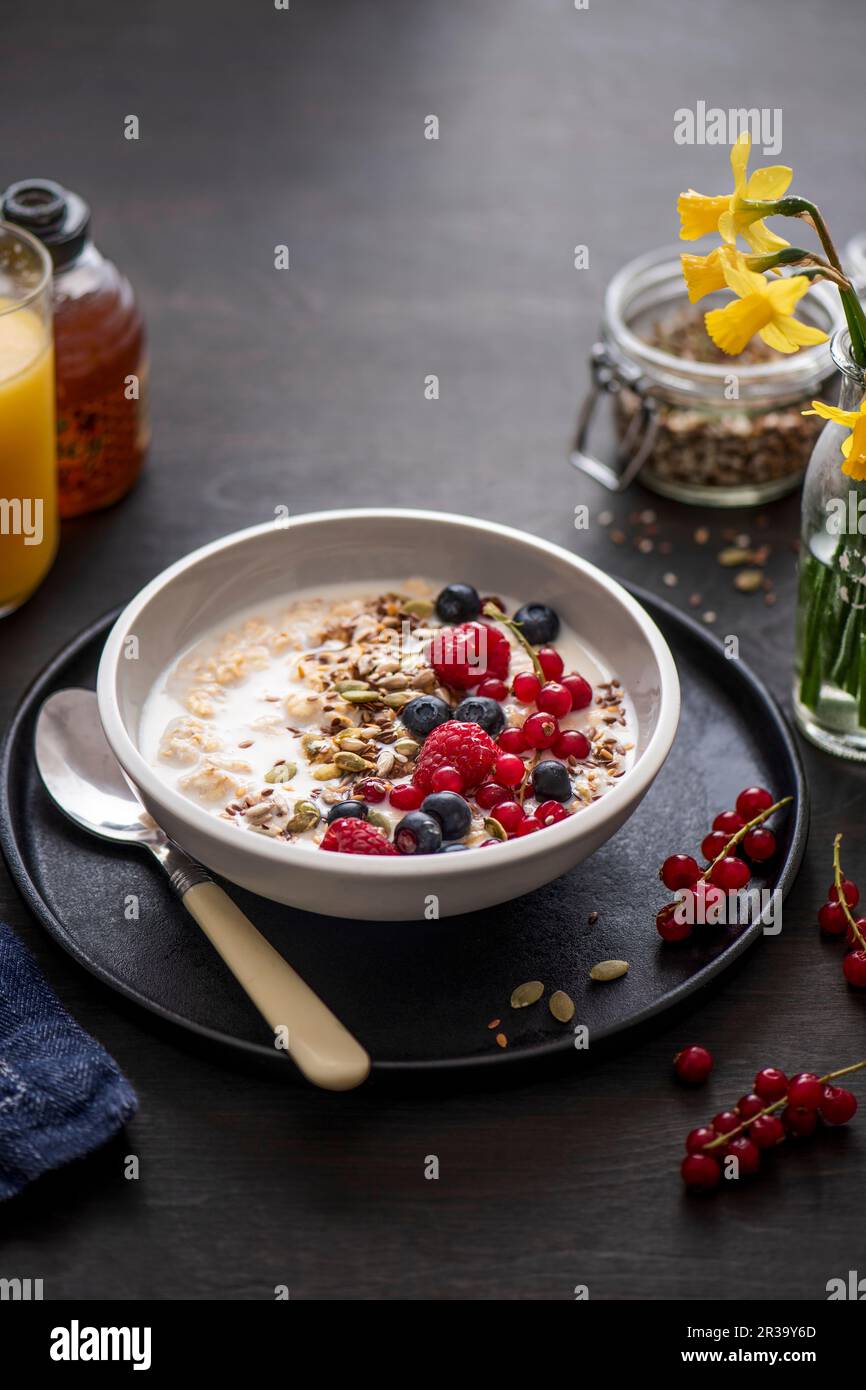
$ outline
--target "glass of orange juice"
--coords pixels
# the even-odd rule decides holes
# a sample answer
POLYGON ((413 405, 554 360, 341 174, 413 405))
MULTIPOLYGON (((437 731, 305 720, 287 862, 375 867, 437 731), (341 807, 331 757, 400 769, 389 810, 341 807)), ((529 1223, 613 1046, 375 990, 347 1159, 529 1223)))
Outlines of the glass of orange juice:
POLYGON ((10 224, 0 221, 0 618, 20 606, 35 591, 53 562, 58 541, 55 412, 55 385, 52 330, 52 268, 49 255, 39 241, 10 224))

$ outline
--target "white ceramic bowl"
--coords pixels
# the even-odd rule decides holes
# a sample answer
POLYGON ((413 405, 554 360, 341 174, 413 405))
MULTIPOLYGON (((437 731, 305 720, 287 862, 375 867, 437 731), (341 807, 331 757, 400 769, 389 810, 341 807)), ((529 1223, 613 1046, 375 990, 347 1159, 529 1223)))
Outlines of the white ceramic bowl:
POLYGON ((377 509, 332 511, 298 516, 283 526, 269 523, 229 535, 198 550, 162 572, 128 604, 110 633, 100 662, 97 687, 100 715, 111 747, 154 819, 191 855, 232 882, 276 901, 315 912, 357 919, 413 919, 466 912, 514 898, 557 877, 582 862, 622 826, 650 787, 671 748, 679 716, 679 685, 673 658, 659 630, 638 603, 605 573, 563 549, 516 530, 489 522, 434 512, 377 509), (144 702, 155 680, 181 650, 241 609, 321 584, 414 574, 469 580, 482 590, 550 604, 622 682, 634 705, 638 728, 634 764, 603 797, 564 821, 528 837, 458 855, 382 858, 325 853, 240 832, 169 787, 139 752, 138 731, 144 702))

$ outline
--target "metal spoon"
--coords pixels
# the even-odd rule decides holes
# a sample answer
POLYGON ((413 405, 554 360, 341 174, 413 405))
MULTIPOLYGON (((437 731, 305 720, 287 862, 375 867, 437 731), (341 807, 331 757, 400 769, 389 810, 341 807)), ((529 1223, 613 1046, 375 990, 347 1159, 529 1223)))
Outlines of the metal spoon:
POLYGON ((213 880, 153 822, 121 770, 106 739, 99 718, 95 693, 85 689, 68 689, 54 693, 42 704, 36 725, 35 750, 37 766, 48 793, 63 812, 82 829, 112 842, 141 845, 150 851, 170 878, 171 886, 304 1075, 316 1086, 331 1090, 346 1090, 359 1086, 369 1074, 370 1058, 364 1049, 213 880))

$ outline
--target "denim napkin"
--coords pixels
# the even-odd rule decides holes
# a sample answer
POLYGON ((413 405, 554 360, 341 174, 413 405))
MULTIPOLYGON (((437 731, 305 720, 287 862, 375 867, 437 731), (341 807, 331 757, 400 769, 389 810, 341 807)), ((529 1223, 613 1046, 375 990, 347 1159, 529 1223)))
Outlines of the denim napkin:
POLYGON ((47 985, 33 958, 5 924, 0 923, 0 1200, 11 1197, 38 1176, 86 1154, 107 1141, 133 1115, 137 1107, 136 1095, 107 1052, 73 1020, 47 985))

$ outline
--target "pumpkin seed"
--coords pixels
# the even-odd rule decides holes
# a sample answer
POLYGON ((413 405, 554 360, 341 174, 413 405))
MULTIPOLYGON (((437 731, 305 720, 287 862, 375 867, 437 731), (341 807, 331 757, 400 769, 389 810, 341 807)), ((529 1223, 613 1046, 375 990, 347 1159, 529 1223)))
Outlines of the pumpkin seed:
POLYGON ((488 817, 484 819, 484 827, 487 831, 489 836, 498 840, 503 841, 507 840, 507 834, 500 822, 493 817, 488 817))
POLYGON ((368 688, 353 688, 341 692, 342 698, 352 704, 362 704, 375 702, 380 700, 381 696, 375 691, 368 688))
POLYGON ((329 746, 328 742, 319 735, 311 733, 307 733, 302 736, 301 743, 302 749, 309 758, 327 749, 329 746))
POLYGON ((414 697, 411 692, 404 690, 389 693, 382 697, 385 705, 393 709, 398 709, 411 701, 414 697))
POLYGON ((367 822, 383 830, 387 833, 390 832, 391 826, 387 818, 380 812, 373 810, 369 810, 367 816, 367 822))
POLYGON ((346 678, 335 681, 335 688, 339 693, 343 693, 354 690, 366 690, 370 688, 369 684, 362 680, 346 678))
POLYGON ((417 599, 413 599, 403 604, 403 611, 408 614, 420 618, 426 618, 432 615, 434 611, 434 605, 430 600, 417 599))
POLYGON ((628 962, 614 959, 599 962, 593 966, 589 973, 592 980, 599 981, 607 981, 616 979, 626 974, 629 968, 628 962))
POLYGON ((264 780, 269 783, 286 783, 292 780, 297 774, 297 765, 288 761, 277 764, 266 772, 264 776, 264 780))
POLYGON ((414 740, 410 738, 400 738, 394 743, 394 748, 396 752, 407 758, 414 758, 419 751, 420 745, 414 740))
POLYGON ((511 1007, 516 1009, 525 1007, 535 1003, 543 996, 545 986, 539 981, 528 981, 515 989, 512 993, 510 1000, 511 1007))
POLYGON ((762 571, 758 569, 753 568, 739 571, 734 579, 734 587, 741 592, 750 593, 755 592, 762 586, 764 577, 762 571))
POLYGON ((369 765, 365 760, 356 753, 349 751, 340 751, 334 755, 333 763, 341 770, 351 772, 369 771, 369 765))
POLYGON ((558 990, 553 993, 549 1000, 549 1008, 551 1013, 559 1022, 568 1023, 575 1014, 575 1004, 565 992, 558 990))
POLYGON ((302 800, 296 803, 293 809, 293 813, 285 828, 291 833, 302 833, 316 826, 320 819, 320 814, 315 804, 310 801, 302 800))
POLYGON ((718 562, 724 567, 734 567, 748 563, 752 558, 752 551, 738 546, 732 546, 724 549, 718 554, 718 562))
POLYGON ((316 780, 325 781, 339 776, 341 771, 336 763, 330 762, 314 766, 312 770, 312 775, 316 780))

